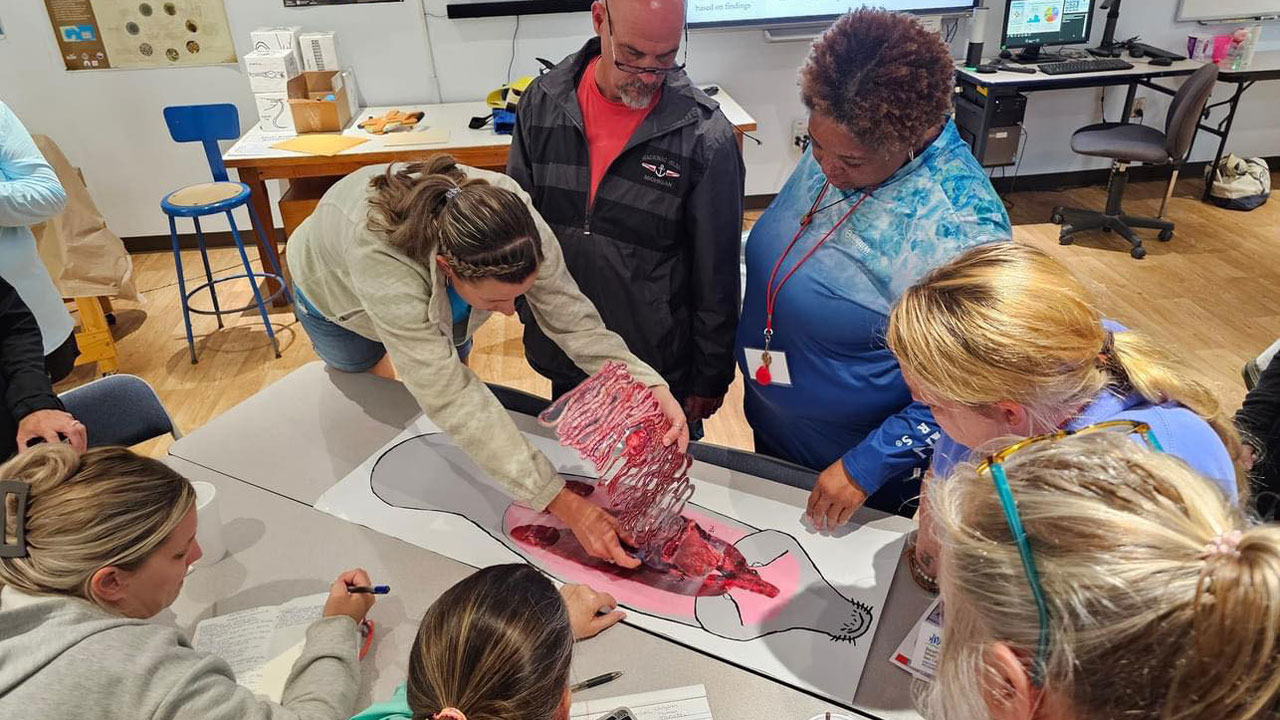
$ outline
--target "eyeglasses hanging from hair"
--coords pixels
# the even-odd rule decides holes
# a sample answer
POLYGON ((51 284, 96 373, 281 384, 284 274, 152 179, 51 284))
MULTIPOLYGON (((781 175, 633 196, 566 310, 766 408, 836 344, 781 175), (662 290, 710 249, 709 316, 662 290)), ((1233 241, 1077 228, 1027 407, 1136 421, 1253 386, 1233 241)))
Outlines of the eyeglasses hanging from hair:
POLYGON ((669 75, 681 72, 686 68, 688 52, 688 31, 687 12, 683 27, 683 53, 682 61, 678 64, 667 66, 640 66, 623 63, 619 61, 611 12, 607 0, 604 4, 614 66, 620 71, 630 74, 644 74, 669 75))
POLYGON ((1039 619, 1039 631, 1036 653, 1031 665, 1031 675, 1034 683, 1038 688, 1044 684, 1050 637, 1050 622, 1048 606, 1031 547, 1007 479, 1004 464, 1010 457, 1030 446, 1071 436, 1096 432, 1113 432, 1140 435, 1153 450, 1164 452, 1149 425, 1140 422, 1119 420, 1096 423, 1074 431, 1063 430, 1022 440, 990 456, 977 468, 977 472, 990 474, 1013 540, 1018 549, 1027 581, 1036 606, 1039 619))

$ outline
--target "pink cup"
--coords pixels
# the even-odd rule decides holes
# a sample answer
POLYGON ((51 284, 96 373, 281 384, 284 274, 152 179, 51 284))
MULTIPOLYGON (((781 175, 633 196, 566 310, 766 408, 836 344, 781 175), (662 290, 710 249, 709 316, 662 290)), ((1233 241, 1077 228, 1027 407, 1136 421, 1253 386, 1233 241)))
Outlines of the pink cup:
POLYGON ((1213 47, 1212 60, 1215 64, 1219 64, 1228 57, 1230 48, 1232 43, 1232 37, 1229 35, 1215 35, 1213 39, 1213 47))

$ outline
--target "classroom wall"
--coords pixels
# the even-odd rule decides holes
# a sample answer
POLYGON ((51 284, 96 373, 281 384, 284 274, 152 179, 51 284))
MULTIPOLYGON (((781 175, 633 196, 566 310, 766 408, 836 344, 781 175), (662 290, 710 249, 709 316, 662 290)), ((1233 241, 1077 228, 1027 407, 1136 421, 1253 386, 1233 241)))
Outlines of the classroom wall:
MULTIPOLYGON (((1106 89, 1084 89, 1034 93, 1030 95, 1026 120, 1022 164, 1019 170, 1022 175, 1072 171, 1108 167, 1108 161, 1074 154, 1070 149, 1070 136, 1079 127, 1103 119, 1101 108, 1105 96, 1105 120, 1118 121, 1122 112, 1125 87, 1106 89)), ((1178 2, 1174 0, 1124 0, 1115 36, 1119 40, 1138 35, 1149 44, 1185 53, 1186 35, 1194 32, 1227 33, 1236 26, 1203 26, 1175 21, 1178 2)), ((1276 133, 1274 119, 1280 112, 1280 82, 1258 84, 1244 97, 1234 124, 1228 149, 1244 156, 1274 155, 1280 152, 1280 133, 1276 133)), ((1144 122, 1162 129, 1170 96, 1139 87, 1138 96, 1147 98, 1144 122)), ((1005 2, 988 0, 989 14, 986 36, 990 44, 998 46, 1005 2)), ((1191 159, 1195 161, 1211 161, 1219 140, 1205 133, 1198 137, 1191 159)), ((1270 23, 1264 27, 1261 44, 1262 49, 1280 49, 1280 24, 1270 23)), ((1096 45, 1103 33, 1105 11, 1097 10, 1091 45, 1096 45)), ((1211 102, 1227 98, 1234 86, 1218 84, 1211 102)), ((1174 88, 1182 81, 1171 79, 1160 82, 1174 88)), ((1225 112, 1219 109, 1213 117, 1221 118, 1225 112)))
MULTIPOLYGON (((164 128, 160 110, 169 103, 232 102, 238 105, 245 128, 253 124, 255 113, 246 80, 238 66, 166 70, 64 72, 42 2, 29 1, 0 6, 9 38, 0 41, 0 68, 24 68, 20 74, 0 69, 0 98, 12 106, 33 131, 51 134, 82 169, 113 230, 124 236, 167 234, 167 223, 157 207, 160 196, 178 186, 205 178, 203 155, 195 148, 172 144, 164 128)), ((341 55, 354 67, 363 101, 372 105, 478 99, 508 77, 536 73, 536 56, 557 60, 577 49, 592 33, 588 13, 523 17, 501 18, 452 21, 445 18, 445 0, 419 0, 321 8, 285 9, 278 0, 224 0, 240 54, 247 51, 249 31, 264 24, 298 24, 307 29, 338 29, 341 55)), ((694 31, 689 42, 689 71, 696 83, 719 83, 757 118, 762 146, 746 141, 747 194, 770 194, 779 189, 799 156, 791 144, 792 122, 805 116, 796 87, 797 71, 807 53, 807 42, 768 44, 759 30, 694 31)), ((1069 137, 1076 128, 1101 119, 1102 92, 1096 89, 1035 93, 1029 105, 1022 175, 1105 167, 1106 162, 1070 152, 1069 137)), ((1277 154, 1280 144, 1272 119, 1280 113, 1280 83, 1263 83, 1249 92, 1238 116, 1231 147, 1242 155, 1277 154)), ((1197 26, 1174 22, 1174 0, 1125 0, 1117 37, 1141 34, 1151 43, 1177 49, 1197 26)), ((1162 122, 1166 96, 1141 91, 1148 96, 1147 123, 1162 122)), ((1117 120, 1123 89, 1106 91, 1107 118, 1117 120)), ((989 38, 998 38, 1003 1, 991 2, 989 38)), ((1280 28, 1270 25, 1263 34, 1264 47, 1280 48, 1280 28)), ((958 31, 954 46, 961 53, 968 34, 967 21, 958 31)), ((1195 160, 1211 155, 1208 139, 1198 144, 1195 160)), ((1101 16, 1094 30, 1095 42, 1102 32, 1101 16)))
MULTIPOLYGON (((237 104, 244 130, 257 123, 256 110, 246 77, 239 65, 176 69, 65 71, 44 4, 39 0, 2 1, 0 11, 8 37, 0 42, 0 99, 10 105, 31 131, 49 134, 81 168, 92 193, 112 229, 122 237, 168 234, 168 224, 158 205, 164 194, 184 185, 209 179, 203 152, 195 145, 177 145, 170 140, 161 115, 166 105, 225 102, 237 104)), ((418 0, 347 7, 289 9, 278 0, 223 0, 239 55, 250 51, 248 33, 262 25, 297 24, 309 29, 339 29, 339 51, 355 69, 359 91, 378 102, 397 103, 432 97, 435 89, 418 0)), ((213 230, 226 229, 225 222, 206 223, 213 230)), ((247 213, 241 209, 238 221, 247 228, 247 213)))

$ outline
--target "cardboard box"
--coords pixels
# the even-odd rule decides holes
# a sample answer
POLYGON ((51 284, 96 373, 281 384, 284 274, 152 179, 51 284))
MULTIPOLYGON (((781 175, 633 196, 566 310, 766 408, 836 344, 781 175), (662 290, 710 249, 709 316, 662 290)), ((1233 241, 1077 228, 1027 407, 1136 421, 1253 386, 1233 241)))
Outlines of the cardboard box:
POLYGON ((343 82, 342 73, 335 71, 305 72, 288 83, 289 102, 296 132, 300 133, 317 132, 337 132, 346 128, 352 117, 347 89, 343 82))
POLYGON ((315 72, 341 70, 336 41, 336 33, 332 31, 302 33, 299 38, 303 60, 303 70, 310 72, 315 72))
POLYGON ((277 26, 275 27, 261 27, 251 32, 250 35, 253 51, 289 50, 294 53, 297 67, 301 69, 303 65, 298 38, 302 30, 301 26, 277 26))
POLYGON ((255 94, 255 99, 259 116, 261 129, 266 132, 295 131, 295 126, 287 92, 285 93, 263 93, 255 94))
POLYGON ((301 74, 294 55, 290 50, 274 50, 270 51, 255 51, 244 56, 246 69, 251 89, 255 93, 282 93, 287 91, 289 81, 301 74))

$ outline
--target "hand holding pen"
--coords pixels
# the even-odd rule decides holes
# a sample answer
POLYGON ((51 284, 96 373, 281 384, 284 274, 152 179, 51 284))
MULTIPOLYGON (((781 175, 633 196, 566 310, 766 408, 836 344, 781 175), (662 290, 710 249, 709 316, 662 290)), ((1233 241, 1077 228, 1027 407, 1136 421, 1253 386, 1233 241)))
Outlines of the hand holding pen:
POLYGON ((343 573, 330 585, 329 597, 324 606, 323 617, 349 616, 358 624, 362 622, 375 601, 375 593, 368 590, 372 588, 372 582, 365 570, 357 568, 343 573))

